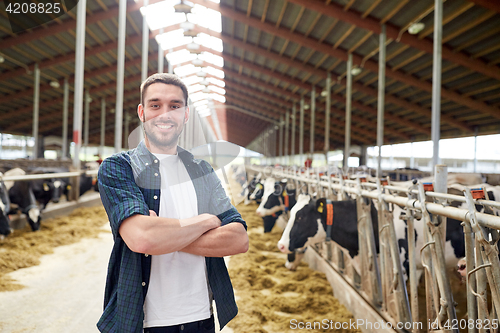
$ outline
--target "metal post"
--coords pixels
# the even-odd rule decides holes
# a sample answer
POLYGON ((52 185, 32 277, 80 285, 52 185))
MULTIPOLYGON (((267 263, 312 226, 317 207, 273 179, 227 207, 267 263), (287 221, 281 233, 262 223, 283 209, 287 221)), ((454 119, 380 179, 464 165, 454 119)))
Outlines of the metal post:
POLYGON ((379 152, 377 160, 377 170, 376 177, 382 177, 381 164, 382 157, 381 154, 381 149, 383 144, 384 132, 384 123, 385 101, 385 82, 386 50, 386 26, 382 24, 382 31, 379 37, 379 61, 378 94, 377 117, 377 145, 379 148, 379 152))
POLYGON ((315 101, 316 97, 315 86, 312 87, 311 98, 311 115, 310 134, 310 153, 313 154, 314 150, 314 140, 315 120, 315 107, 316 109, 315 101))
MULTIPOLYGON (((142 51, 141 74, 141 82, 145 81, 148 75, 148 66, 149 44, 149 29, 146 18, 146 13, 143 17, 142 36, 142 51)), ((149 3, 149 0, 144 0, 143 5, 145 9, 146 9, 149 3)), ((147 12, 146 10, 145 13, 147 12)))
MULTIPOLYGON (((169 62, 168 60, 168 72, 169 74, 173 74, 173 67, 170 60, 169 62)), ((172 53, 173 51, 173 49, 169 49, 169 53, 172 53)))
POLYGON ((75 149, 73 159, 73 166, 78 170, 80 170, 80 162, 79 157, 81 145, 82 112, 83 105, 84 77, 85 42, 86 10, 86 0, 79 0, 77 10, 76 42, 75 57, 75 72, 74 95, 74 105, 73 128, 73 141, 75 145, 75 149))
POLYGON ((432 91, 432 114, 431 135, 433 143, 432 171, 439 162, 439 142, 440 138, 441 90, 441 76, 442 54, 442 26, 443 4, 443 0, 435 0, 434 13, 434 32, 433 41, 434 45, 433 52, 433 68, 432 91))
POLYGON ((117 76, 116 104, 115 111, 115 153, 122 151, 122 137, 123 115, 123 104, 124 74, 125 52, 126 15, 127 0, 119 0, 119 19, 118 42, 117 76))
POLYGON ((39 144, 40 144, 38 136, 39 122, 39 107, 40 85, 40 70, 36 62, 34 70, 34 88, 33 111, 33 117, 32 134, 34 138, 35 143, 33 149, 32 159, 38 159, 39 144))
MULTIPOLYGON (((448 171, 446 165, 435 165, 434 175, 435 183, 434 192, 439 193, 447 193, 447 179, 448 171)), ((439 225, 439 229, 442 236, 441 240, 443 248, 444 248, 446 240, 446 225, 447 221, 445 217, 436 216, 441 219, 441 223, 439 225)), ((437 202, 444 204, 446 203, 446 200, 441 199, 437 199, 437 202)))
POLYGON ((130 116, 128 113, 124 113, 124 134, 125 146, 126 150, 132 148, 128 146, 129 127, 130 125, 130 116))
POLYGON ((101 120, 100 139, 100 158, 103 158, 104 154, 105 138, 105 133, 106 113, 106 103, 104 98, 102 98, 101 101, 101 120))
MULTIPOLYGON (((161 43, 158 43, 158 73, 163 73, 164 71, 164 61, 165 57, 163 49, 161 46, 161 43)), ((162 28, 160 28, 159 32, 159 36, 160 36, 164 33, 164 29, 162 28)))
POLYGON ((412 140, 411 145, 411 149, 410 164, 410 168, 414 168, 415 166, 414 149, 414 143, 412 140))
POLYGON ((351 72, 352 66, 352 55, 351 52, 348 57, 346 76, 347 80, 346 95, 346 102, 345 137, 344 160, 344 169, 346 173, 348 169, 348 159, 350 155, 351 127, 351 115, 352 93, 352 76, 351 72))
POLYGON ((299 152, 300 156, 299 161, 300 165, 303 165, 304 159, 304 155, 303 157, 304 151, 304 123, 304 96, 301 96, 300 105, 300 118, 299 139, 299 152))
POLYGON ((63 117, 62 140, 62 159, 66 159, 68 155, 68 117, 69 109, 68 111, 69 99, 69 85, 68 80, 66 77, 64 80, 64 84, 63 91, 64 89, 63 104, 63 117))
POLYGON ((328 154, 330 147, 329 148, 330 128, 330 124, 331 102, 331 75, 332 74, 328 73, 326 81, 326 85, 325 89, 326 91, 325 114, 325 127, 324 146, 324 150, 326 161, 326 165, 328 165, 328 154))
POLYGON ((89 142, 89 110, 90 98, 88 89, 86 89, 85 92, 85 114, 84 135, 84 148, 85 146, 84 152, 85 156, 85 160, 87 160, 88 146, 89 142))
POLYGON ((476 125, 475 129, 474 142, 474 157, 473 172, 476 173, 477 171, 477 144, 478 128, 476 125))
POLYGON ((284 119, 283 115, 280 115, 279 128, 279 156, 281 157, 285 156, 283 154, 283 125, 284 119))
POLYGON ((288 165, 289 161, 288 153, 289 141, 289 111, 287 111, 285 117, 285 132, 284 151, 284 156, 286 156, 286 160, 285 164, 288 165))
POLYGON ((296 117, 296 103, 294 103, 292 109, 292 120, 291 118, 292 123, 291 142, 291 151, 290 155, 293 156, 292 164, 294 164, 295 160, 295 135, 296 117))

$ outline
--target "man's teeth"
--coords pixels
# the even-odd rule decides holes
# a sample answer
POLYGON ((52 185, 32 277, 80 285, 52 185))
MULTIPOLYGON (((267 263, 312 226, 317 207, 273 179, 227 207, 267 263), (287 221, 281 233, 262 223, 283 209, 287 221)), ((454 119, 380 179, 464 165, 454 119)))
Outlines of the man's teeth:
POLYGON ((158 127, 162 129, 168 129, 174 126, 172 125, 165 125, 157 124, 157 128, 158 127))

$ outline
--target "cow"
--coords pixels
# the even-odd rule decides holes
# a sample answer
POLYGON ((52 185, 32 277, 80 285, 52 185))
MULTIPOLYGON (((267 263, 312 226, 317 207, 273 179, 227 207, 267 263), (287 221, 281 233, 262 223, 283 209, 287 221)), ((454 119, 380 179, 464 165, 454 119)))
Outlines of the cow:
MULTIPOLYGON (((10 202, 17 205, 21 212, 25 214, 32 231, 36 231, 40 229, 41 215, 32 187, 32 183, 29 181, 6 181, 5 185, 9 195, 10 202)), ((15 168, 8 171, 4 174, 5 177, 26 175, 25 171, 19 168, 15 168)), ((11 212, 13 211, 11 206, 11 212)))
POLYGON ((286 180, 279 182, 275 182, 274 178, 271 177, 266 179, 264 186, 264 193, 260 204, 256 211, 257 214, 263 218, 264 226, 264 233, 271 232, 275 224, 278 217, 284 212, 292 208, 296 202, 295 196, 296 192, 295 189, 288 188, 286 184, 286 180))
POLYGON ((259 174, 254 176, 250 182, 245 182, 241 193, 240 196, 244 197, 244 204, 246 205, 250 204, 251 200, 255 200, 256 202, 260 204, 260 200, 262 197, 263 192, 262 189, 263 188, 262 183, 260 183, 261 178, 262 174, 260 172, 259 174), (252 199, 251 197, 254 193, 254 191, 257 191, 253 197, 252 199))
MULTIPOLYGON (((10 209, 10 201, 7 190, 3 181, 0 181, 0 240, 9 235, 12 231, 9 221, 8 213, 10 209)), ((0 177, 4 176, 0 171, 0 177)))
MULTIPOLYGON (((50 179, 39 179, 31 181, 34 194, 36 199, 42 206, 42 210, 46 208, 47 204, 50 202, 58 203, 61 197, 64 193, 66 187, 70 179, 56 178, 52 178, 50 179)), ((65 172, 63 171, 50 168, 38 168, 31 172, 31 174, 43 174, 61 172, 65 172)))
MULTIPOLYGON (((304 252, 306 247, 326 240, 327 236, 327 218, 328 212, 327 204, 332 204, 332 226, 331 239, 347 250, 350 256, 354 258, 358 253, 359 249, 357 223, 357 205, 356 200, 334 201, 328 202, 326 198, 314 199, 309 195, 302 194, 298 197, 297 202, 290 212, 290 218, 281 238, 278 243, 278 247, 281 252, 288 254, 292 252, 304 252)), ((372 202, 370 202, 370 213, 372 221, 376 247, 378 250, 378 221, 377 212, 372 202)), ((286 264, 287 268, 296 267, 297 263, 292 264, 289 260, 286 264)))

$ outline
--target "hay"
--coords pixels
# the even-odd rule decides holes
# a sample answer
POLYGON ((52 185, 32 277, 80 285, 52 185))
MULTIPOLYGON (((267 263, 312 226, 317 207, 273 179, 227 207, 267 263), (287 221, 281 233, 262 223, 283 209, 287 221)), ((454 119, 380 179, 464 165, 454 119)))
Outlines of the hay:
POLYGON ((100 232, 110 232, 100 228, 108 221, 105 211, 102 206, 96 207, 75 209, 70 215, 46 220, 42 221, 40 230, 33 233, 28 225, 23 229, 15 231, 0 243, 0 291, 10 291, 22 289, 24 287, 5 275, 18 269, 38 265, 42 255, 53 253, 53 248, 57 246, 65 245, 74 243, 83 238, 96 238, 100 232))
MULTIPOLYGON (((234 257, 229 263, 229 271, 236 295, 239 313, 228 325, 236 332, 255 333, 270 333, 295 332, 290 321, 294 319, 298 322, 321 322, 325 320, 343 323, 354 319, 350 312, 334 298, 332 289, 324 274, 310 269, 302 262, 294 273, 284 267, 286 256, 278 251, 277 244, 282 232, 276 226, 271 233, 263 234, 262 219, 255 214, 256 205, 238 205, 238 209, 247 223, 250 242, 250 248, 248 252, 234 257)), ((330 329, 315 328, 314 332, 330 332, 330 329)), ((337 332, 360 332, 357 330, 341 330, 337 332)))

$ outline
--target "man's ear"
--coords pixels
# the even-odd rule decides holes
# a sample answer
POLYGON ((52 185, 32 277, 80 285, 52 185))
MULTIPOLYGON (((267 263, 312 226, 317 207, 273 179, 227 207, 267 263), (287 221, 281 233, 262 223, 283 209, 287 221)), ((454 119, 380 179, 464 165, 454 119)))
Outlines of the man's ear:
POLYGON ((137 113, 139 118, 141 122, 144 122, 144 109, 142 105, 143 104, 139 104, 137 108, 137 113))
POLYGON ((186 107, 185 117, 184 122, 184 124, 187 123, 188 119, 189 121, 190 108, 188 107, 186 107))

